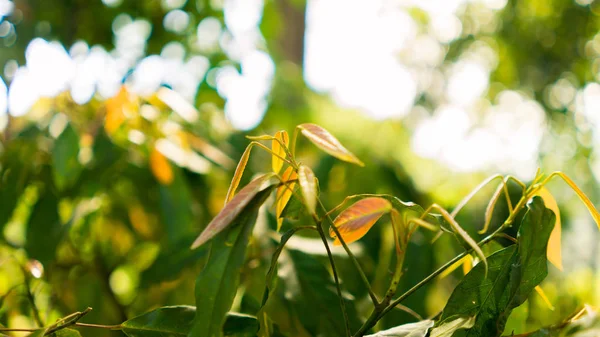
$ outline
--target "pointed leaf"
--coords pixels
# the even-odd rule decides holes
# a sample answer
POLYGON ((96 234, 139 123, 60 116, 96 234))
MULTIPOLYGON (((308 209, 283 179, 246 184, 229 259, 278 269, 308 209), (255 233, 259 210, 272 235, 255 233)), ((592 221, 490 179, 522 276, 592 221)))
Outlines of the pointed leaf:
POLYGON ((150 154, 149 161, 150 168, 152 173, 159 183, 163 185, 170 185, 173 180, 173 170, 169 162, 164 155, 155 148, 153 148, 150 154))
MULTIPOLYGON (((133 318, 121 324, 122 330, 128 337, 142 337, 163 336, 182 337, 187 336, 192 326, 192 322, 196 313, 196 307, 182 305, 180 306, 168 306, 159 308, 133 318)), ((223 330, 225 336, 240 336, 239 333, 246 333, 252 330, 256 331, 258 323, 255 317, 247 315, 234 313, 228 313, 226 319, 223 330)))
POLYGON ((236 168, 225 199, 225 204, 231 201, 240 182, 248 162, 250 153, 252 148, 252 144, 247 146, 240 159, 236 168))
POLYGON ((52 334, 56 337, 81 337, 81 335, 79 331, 73 329, 65 328, 64 329, 60 329, 52 334))
POLYGON ((211 252, 205 267, 200 273, 196 281, 195 291, 197 312, 194 318, 192 329, 188 335, 189 337, 205 336, 209 337, 220 336, 227 313, 230 309, 238 289, 240 277, 245 260, 246 249, 257 218, 259 208, 264 202, 272 189, 268 189, 260 191, 235 219, 236 226, 224 231, 212 241, 211 252))
POLYGON ((563 270, 562 262, 561 243, 561 222, 560 211, 556 201, 552 194, 543 186, 537 193, 543 200, 546 207, 553 211, 556 217, 555 225, 550 237, 548 244, 547 256, 549 261, 560 270, 563 270))
POLYGON ((191 329, 193 319, 196 312, 196 308, 192 306, 170 306, 168 307, 162 307, 133 318, 121 324, 123 332, 130 337, 145 337, 176 336, 183 337, 187 335, 191 329))
POLYGON ((461 329, 465 329, 472 328, 475 323, 475 316, 465 317, 460 317, 452 321, 443 324, 433 329, 429 337, 451 337, 457 330, 461 329))
MULTIPOLYGON (((289 201, 291 197, 296 184, 295 182, 290 182, 281 186, 277 189, 276 196, 277 203, 276 204, 277 231, 278 233, 283 222, 282 213, 289 201)), ((292 167, 288 167, 284 172, 282 176, 283 182, 287 182, 291 180, 297 180, 298 176, 292 167)))
POLYGON ((61 190, 72 185, 78 178, 83 168, 78 158, 80 147, 80 139, 75 129, 69 124, 66 127, 56 140, 52 152, 53 167, 54 179, 57 187, 61 190))
POLYGON ((419 322, 407 324, 402 325, 370 335, 366 335, 365 337, 425 337, 429 329, 434 325, 434 321, 430 320, 425 320, 419 322))
POLYGON ((341 160, 359 165, 360 166, 364 166, 363 162, 359 160, 356 156, 349 151, 331 134, 323 128, 315 124, 307 123, 298 126, 304 136, 308 138, 315 145, 327 153, 341 160))
POLYGON ((453 292, 446 305, 437 326, 445 324, 466 316, 476 316, 475 324, 466 332, 464 336, 498 336, 503 332, 506 321, 512 310, 522 304, 547 274, 546 252, 548 239, 554 225, 554 213, 545 207, 541 198, 535 196, 527 206, 528 210, 523 219, 518 234, 518 244, 500 250, 488 257, 488 273, 486 278, 483 264, 477 264, 463 279, 453 292))
POLYGON ((193 250, 209 240, 229 226, 258 193, 266 189, 270 189, 277 182, 274 178, 274 174, 266 174, 254 180, 247 185, 228 203, 225 206, 209 224, 193 243, 192 248, 193 250))
POLYGON ((582 202, 583 202, 594 219, 599 229, 600 229, 600 214, 591 201, 583 192, 569 177, 562 173, 558 173, 559 176, 564 179, 564 180, 576 193, 582 202))
MULTIPOLYGON (((287 148, 289 143, 289 137, 287 131, 280 131, 275 134, 275 138, 272 142, 272 148, 273 152, 281 157, 286 158, 286 153, 285 149, 281 146, 280 142, 284 144, 287 148)), ((273 155, 272 158, 272 167, 274 173, 279 173, 284 163, 282 159, 277 156, 273 155)))
MULTIPOLYGON (((334 223, 346 243, 351 243, 359 239, 364 236, 381 216, 387 213, 392 209, 392 205, 388 200, 377 197, 369 197, 358 201, 346 209, 335 218, 334 223)), ((333 245, 341 245, 340 241, 336 236, 334 231, 330 228, 330 236, 335 239, 333 245)))
POLYGON ((317 189, 316 180, 315 176, 313 172, 308 166, 300 165, 298 172, 298 176, 299 184, 301 189, 305 204, 310 214, 315 214, 316 210, 317 196, 317 189))

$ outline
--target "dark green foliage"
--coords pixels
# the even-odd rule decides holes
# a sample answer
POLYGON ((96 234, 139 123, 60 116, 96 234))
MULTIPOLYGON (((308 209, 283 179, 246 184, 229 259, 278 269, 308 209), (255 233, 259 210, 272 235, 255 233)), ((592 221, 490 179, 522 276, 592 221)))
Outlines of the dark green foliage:
POLYGON ((554 225, 555 216, 551 210, 545 208, 542 199, 536 196, 528 205, 528 210, 520 227, 517 244, 503 249, 491 255, 488 259, 488 266, 487 278, 484 266, 480 263, 468 273, 452 294, 441 316, 438 326, 462 317, 476 316, 475 326, 459 333, 465 336, 498 336, 503 333, 505 324, 512 310, 523 303, 536 286, 544 279, 547 274, 546 251, 549 237, 554 225))

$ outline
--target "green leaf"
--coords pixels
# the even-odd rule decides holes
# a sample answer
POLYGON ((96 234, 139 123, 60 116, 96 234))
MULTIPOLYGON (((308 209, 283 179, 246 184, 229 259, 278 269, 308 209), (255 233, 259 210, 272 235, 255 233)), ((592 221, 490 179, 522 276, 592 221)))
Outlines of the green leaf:
POLYGON ((407 324, 402 325, 370 335, 366 335, 365 337, 425 337, 429 329, 434 325, 434 321, 430 320, 424 320, 419 322, 407 324))
POLYGON ((46 268, 54 260, 55 252, 63 234, 63 230, 58 211, 58 199, 46 186, 32 210, 28 223, 26 235, 26 243, 25 247, 30 257, 39 260, 46 268))
MULTIPOLYGON (((334 282, 330 273, 315 257, 296 250, 288 250, 293 266, 293 283, 284 285, 291 293, 295 293, 291 300, 300 321, 306 330, 313 336, 345 336, 344 320, 334 282)), ((351 330, 356 331, 361 326, 355 306, 356 302, 346 296, 344 297, 351 330)), ((289 278, 284 281, 291 281, 289 278)))
POLYGON ((271 189, 276 182, 274 172, 260 176, 241 189, 239 193, 235 195, 231 201, 227 203, 224 207, 207 226, 194 242, 191 249, 195 249, 208 241, 228 227, 253 199, 258 193, 267 189, 271 189))
POLYGON ((46 331, 46 329, 39 329, 25 336, 30 337, 43 337, 46 331))
POLYGON ((183 337, 187 335, 191 329, 193 320, 196 313, 196 308, 192 306, 171 306, 159 308, 131 319, 121 324, 122 330, 128 337, 150 337, 173 336, 179 336, 183 337))
POLYGON ((169 185, 159 184, 160 215, 166 231, 168 244, 172 247, 177 245, 184 239, 194 235, 194 222, 192 210, 192 198, 189 188, 189 184, 185 178, 181 169, 173 166, 172 168, 173 176, 173 180, 169 185))
POLYGON ((489 271, 486 279, 483 263, 477 264, 464 278, 451 295, 437 325, 439 326, 465 316, 477 316, 474 326, 468 330, 461 330, 460 334, 467 336, 499 336, 503 332, 506 321, 512 310, 522 304, 533 290, 547 276, 547 266, 546 251, 549 237, 554 225, 554 213, 545 207, 541 198, 535 196, 527 206, 528 210, 524 217, 518 233, 518 244, 506 248, 496 252, 488 258, 489 271))
POLYGON ((53 333, 54 336, 59 337, 81 337, 81 335, 79 331, 73 329, 65 328, 63 329, 61 329, 53 333))
POLYGON ((244 337, 250 337, 255 336, 259 328, 259 324, 257 319, 253 316, 244 314, 234 313, 228 313, 226 320, 223 327, 223 334, 225 337, 229 336, 244 337))
POLYGON ((61 190, 72 185, 77 179, 82 170, 82 166, 78 160, 79 148, 79 136, 71 125, 69 123, 56 140, 52 151, 53 167, 54 179, 57 187, 61 190))
MULTIPOLYGON (((238 287, 241 269, 244 263, 246 250, 250 236, 258 215, 258 209, 266 199, 274 186, 269 187, 254 195, 246 207, 238 211, 239 215, 233 221, 238 226, 232 226, 215 237, 212 243, 211 252, 206 266, 199 275, 196 281, 196 305, 199 309, 194 319, 193 327, 189 335, 190 337, 219 336, 225 320, 225 316, 232 304, 238 287)), ((237 204, 236 198, 243 197, 249 193, 243 189, 229 204, 237 204)))
MULTIPOLYGON (((168 306, 159 308, 131 319, 121 324, 122 330, 128 337, 153 337, 166 336, 179 337, 187 336, 191 329, 196 312, 196 307, 192 306, 168 306)), ((224 336, 252 336, 258 330, 258 323, 255 317, 248 315, 228 312, 223 329, 224 336), (253 334, 249 334, 251 330, 253 334)))
POLYGON ((432 330, 430 337, 451 337, 457 330, 461 329, 465 329, 472 328, 476 320, 475 316, 460 317, 454 320, 447 322, 432 330))

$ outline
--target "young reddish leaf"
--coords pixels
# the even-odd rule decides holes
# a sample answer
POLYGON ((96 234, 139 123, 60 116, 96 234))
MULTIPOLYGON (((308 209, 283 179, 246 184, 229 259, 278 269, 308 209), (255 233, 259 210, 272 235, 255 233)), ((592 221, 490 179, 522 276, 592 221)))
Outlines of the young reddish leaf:
POLYGON ((298 178, 305 204, 310 214, 315 214, 316 210, 317 194, 316 178, 312 170, 308 166, 301 165, 298 170, 298 178))
POLYGON ((254 180, 240 190, 240 192, 228 203, 225 206, 209 224, 194 242, 191 248, 194 249, 205 243, 226 228, 231 223, 259 192, 264 190, 274 185, 277 181, 274 179, 274 174, 266 174, 254 180))
POLYGON ((274 173, 279 173, 284 163, 284 161, 279 157, 286 158, 286 153, 285 149, 281 145, 282 142, 288 148, 289 141, 289 137, 287 131, 280 131, 275 134, 275 139, 272 140, 272 149, 274 153, 280 156, 280 157, 274 155, 272 157, 272 167, 274 173))
MULTIPOLYGON (((388 200, 377 197, 371 197, 362 199, 352 205, 345 210, 334 220, 334 224, 337 228, 346 243, 354 242, 364 236, 381 216, 387 213, 392 209, 392 205, 388 200)), ((340 239, 336 237, 335 233, 330 227, 330 236, 335 239, 333 245, 341 245, 340 239)))
POLYGON ((364 163, 342 145, 336 138, 323 128, 315 124, 306 123, 298 126, 304 136, 308 138, 311 142, 324 151, 333 156, 341 160, 359 165, 364 167, 364 163))
MULTIPOLYGON (((281 216, 282 213, 290 199, 294 188, 296 183, 294 181, 289 183, 281 186, 277 189, 276 196, 277 203, 276 206, 277 230, 278 231, 280 230, 283 220, 281 216)), ((292 180, 298 179, 298 175, 293 169, 292 167, 288 167, 284 172, 282 176, 283 183, 292 180)))
POLYGON ((170 185, 174 178, 172 167, 171 167, 169 162, 164 155, 155 148, 151 152, 149 159, 150 168, 152 172, 155 177, 161 184, 166 185, 170 185))
POLYGON ((249 159, 249 156, 252 148, 252 144, 247 146, 239 161, 235 171, 226 196, 225 200, 225 204, 231 201, 240 182, 249 159))
POLYGON ((560 270, 563 270, 562 262, 561 245, 561 224, 560 211, 558 207, 557 203, 555 199, 549 191, 543 186, 537 193, 543 200, 546 207, 553 211, 556 216, 555 225, 553 230, 550 235, 547 251, 547 257, 550 262, 560 270))

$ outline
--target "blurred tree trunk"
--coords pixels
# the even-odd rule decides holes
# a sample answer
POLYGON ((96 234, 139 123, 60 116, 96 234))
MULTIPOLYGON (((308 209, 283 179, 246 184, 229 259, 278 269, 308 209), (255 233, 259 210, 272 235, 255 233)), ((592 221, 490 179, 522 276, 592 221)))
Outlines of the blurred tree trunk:
POLYGON ((305 27, 305 17, 306 3, 305 1, 283 0, 278 0, 276 3, 283 22, 283 30, 278 39, 277 40, 279 51, 285 60, 293 63, 302 68, 303 64, 305 27))

